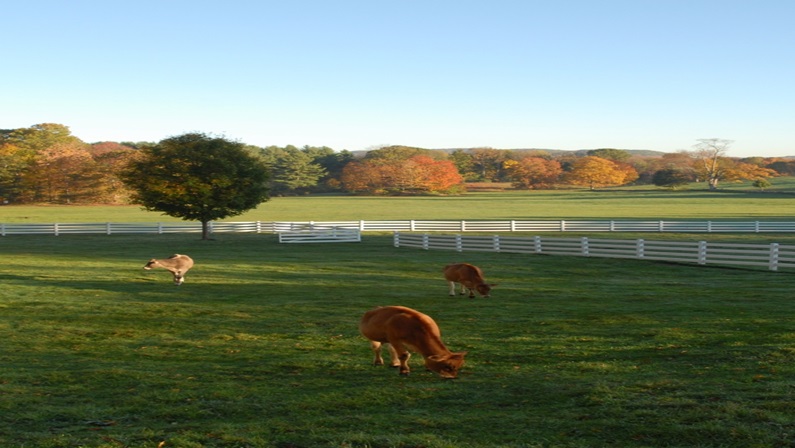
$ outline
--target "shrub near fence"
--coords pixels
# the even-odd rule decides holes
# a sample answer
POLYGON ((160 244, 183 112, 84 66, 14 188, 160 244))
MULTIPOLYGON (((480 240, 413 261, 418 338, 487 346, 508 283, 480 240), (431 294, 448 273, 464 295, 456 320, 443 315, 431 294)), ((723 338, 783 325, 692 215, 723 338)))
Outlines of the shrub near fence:
POLYGON ((454 250, 459 252, 476 251, 560 255, 666 261, 686 263, 733 265, 764 267, 773 271, 785 268, 795 268, 795 245, 784 245, 777 243, 761 244, 710 243, 705 241, 691 242, 651 241, 643 239, 625 240, 598 239, 585 237, 579 238, 545 238, 537 235, 531 238, 491 236, 438 235, 394 232, 393 241, 395 247, 409 247, 426 249, 454 250))
MULTIPOLYGON (((413 220, 369 221, 361 220, 336 222, 320 221, 292 222, 267 222, 263 221, 243 222, 210 222, 210 233, 237 232, 274 233, 310 229, 315 227, 349 229, 365 232, 537 232, 648 232, 664 233, 669 232, 692 233, 758 233, 795 232, 795 221, 721 221, 613 220, 455 220, 450 221, 434 220, 413 220)), ((79 234, 131 234, 196 233, 201 232, 201 223, 188 221, 173 223, 63 223, 41 224, 17 223, 0 223, 0 236, 41 234, 46 235, 79 234)))

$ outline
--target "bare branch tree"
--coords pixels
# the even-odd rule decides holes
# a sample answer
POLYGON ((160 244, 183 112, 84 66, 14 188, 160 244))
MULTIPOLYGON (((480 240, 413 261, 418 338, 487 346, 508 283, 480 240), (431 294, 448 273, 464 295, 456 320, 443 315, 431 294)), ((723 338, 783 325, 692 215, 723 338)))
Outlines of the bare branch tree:
POLYGON ((696 171, 705 178, 708 183, 710 191, 717 189, 718 183, 723 177, 725 173, 725 167, 722 161, 733 141, 715 138, 708 139, 698 139, 699 144, 694 145, 694 150, 691 154, 697 164, 696 171))

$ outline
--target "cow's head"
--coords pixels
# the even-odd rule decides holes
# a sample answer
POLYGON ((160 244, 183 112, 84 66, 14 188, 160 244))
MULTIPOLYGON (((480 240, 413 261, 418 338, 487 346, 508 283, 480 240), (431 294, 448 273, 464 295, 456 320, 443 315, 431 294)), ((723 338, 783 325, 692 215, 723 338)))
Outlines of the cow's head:
POLYGON ((184 283, 184 277, 181 271, 177 270, 173 271, 174 283, 177 287, 184 283))
POLYGON ((448 379, 454 379, 457 377, 458 371, 464 364, 464 357, 468 352, 457 352, 446 355, 433 355, 426 358, 425 363, 426 368, 438 374, 443 378, 448 379))
POLYGON ((151 270, 154 267, 156 267, 157 261, 156 259, 152 259, 148 262, 147 262, 143 268, 143 269, 147 270, 151 270))
POLYGON ((478 285, 477 284, 476 289, 480 295, 486 298, 490 298, 490 291, 493 287, 498 285, 496 284, 488 284, 482 283, 478 285))

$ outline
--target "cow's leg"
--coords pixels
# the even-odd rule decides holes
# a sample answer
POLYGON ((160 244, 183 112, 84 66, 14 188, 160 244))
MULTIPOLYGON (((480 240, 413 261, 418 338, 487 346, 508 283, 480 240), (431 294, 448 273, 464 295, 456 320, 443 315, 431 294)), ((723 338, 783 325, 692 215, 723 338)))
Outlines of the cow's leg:
POLYGON ((397 368, 401 366, 401 363, 399 355, 392 344, 388 344, 388 348, 390 353, 391 362, 390 367, 397 368))
POLYGON ((449 281, 449 295, 451 296, 455 296, 455 282, 453 281, 449 281))
MULTIPOLYGON (((461 288, 460 293, 461 295, 465 295, 467 293, 468 289, 462 282, 461 284, 461 288)), ((471 292, 471 289, 470 290, 471 292)))
MULTIPOLYGON (((393 355, 396 356, 399 363, 400 371, 400 375, 409 375, 410 371, 408 362, 410 357, 410 353, 408 351, 403 345, 399 343, 395 344, 390 342, 390 350, 393 350, 393 355)), ((395 360, 393 357, 393 366, 395 360)))
POLYGON ((373 364, 376 366, 383 365, 384 363, 383 359, 381 356, 381 349, 382 343, 378 341, 371 340, 370 342, 372 350, 374 354, 374 359, 373 364))

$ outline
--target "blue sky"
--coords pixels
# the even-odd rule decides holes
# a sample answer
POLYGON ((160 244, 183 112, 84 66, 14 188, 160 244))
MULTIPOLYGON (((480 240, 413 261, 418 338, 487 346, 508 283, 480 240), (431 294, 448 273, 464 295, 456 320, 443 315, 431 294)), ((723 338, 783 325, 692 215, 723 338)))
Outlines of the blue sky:
POLYGON ((153 141, 196 130, 259 146, 314 145, 354 151, 392 144, 434 148, 468 147, 578 149, 614 148, 671 151, 688 150, 702 137, 734 140, 729 156, 795 156, 795 0, 593 0, 589 1, 345 0, 138 0, 46 0, 34 2, 6 2, 0 32, 3 58, 0 128, 18 128, 40 123, 61 123, 84 141, 153 141))

